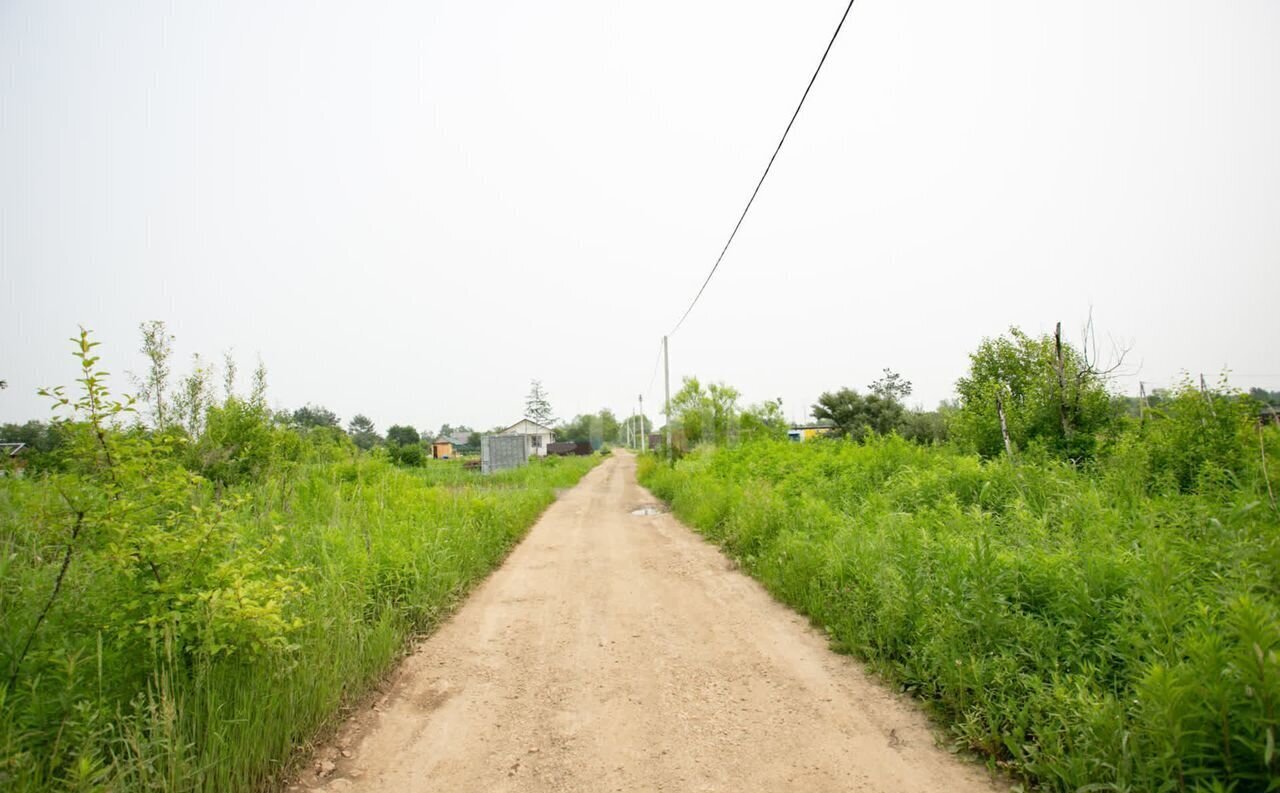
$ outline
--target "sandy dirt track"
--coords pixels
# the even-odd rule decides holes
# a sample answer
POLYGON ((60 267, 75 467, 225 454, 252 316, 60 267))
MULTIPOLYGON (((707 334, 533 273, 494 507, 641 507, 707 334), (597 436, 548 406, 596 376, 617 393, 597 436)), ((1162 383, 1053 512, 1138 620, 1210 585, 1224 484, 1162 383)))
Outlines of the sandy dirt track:
POLYGON ((915 704, 867 677, 853 660, 829 652, 823 637, 741 572, 726 557, 669 515, 635 516, 631 510, 656 502, 636 481, 634 457, 616 453, 556 501, 501 567, 474 592, 462 608, 405 661, 382 699, 356 716, 317 757, 294 788, 363 791, 983 791, 997 790, 986 771, 935 746, 935 735, 915 704))

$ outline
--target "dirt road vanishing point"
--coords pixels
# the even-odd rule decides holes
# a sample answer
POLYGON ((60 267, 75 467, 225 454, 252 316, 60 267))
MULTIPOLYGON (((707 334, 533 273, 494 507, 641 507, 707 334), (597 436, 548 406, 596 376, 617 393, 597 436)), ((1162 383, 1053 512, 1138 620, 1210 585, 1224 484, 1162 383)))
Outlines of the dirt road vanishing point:
POLYGON ((595 469, 547 511, 501 568, 476 589, 455 615, 415 650, 393 677, 385 696, 355 716, 321 751, 293 788, 338 791, 583 791, 989 791, 998 789, 985 770, 941 749, 918 706, 869 678, 853 660, 834 654, 807 621, 779 604, 721 553, 668 514, 636 515, 632 511, 656 502, 635 480, 635 458, 618 452, 595 469))

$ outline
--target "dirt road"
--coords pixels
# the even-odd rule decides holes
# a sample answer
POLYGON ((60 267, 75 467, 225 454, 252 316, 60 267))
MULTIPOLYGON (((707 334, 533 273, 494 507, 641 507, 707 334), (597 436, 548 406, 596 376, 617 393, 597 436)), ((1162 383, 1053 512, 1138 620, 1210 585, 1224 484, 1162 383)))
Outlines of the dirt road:
POLYGON ((985 771, 936 747, 934 735, 916 706, 865 676, 856 663, 830 652, 822 636, 771 598, 720 553, 669 515, 633 515, 631 510, 656 502, 635 480, 635 458, 617 453, 551 507, 500 569, 478 588, 463 607, 403 664, 384 699, 357 717, 319 755, 299 786, 352 791, 994 791, 985 771))

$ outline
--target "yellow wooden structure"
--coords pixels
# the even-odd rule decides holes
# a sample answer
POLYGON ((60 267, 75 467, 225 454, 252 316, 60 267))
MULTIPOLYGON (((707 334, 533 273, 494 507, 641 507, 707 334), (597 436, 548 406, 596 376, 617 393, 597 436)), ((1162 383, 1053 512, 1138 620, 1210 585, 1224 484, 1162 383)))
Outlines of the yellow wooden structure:
POLYGON ((788 434, 789 439, 795 442, 806 442, 832 433, 836 429, 832 426, 815 424, 808 424, 804 425, 793 425, 788 434))

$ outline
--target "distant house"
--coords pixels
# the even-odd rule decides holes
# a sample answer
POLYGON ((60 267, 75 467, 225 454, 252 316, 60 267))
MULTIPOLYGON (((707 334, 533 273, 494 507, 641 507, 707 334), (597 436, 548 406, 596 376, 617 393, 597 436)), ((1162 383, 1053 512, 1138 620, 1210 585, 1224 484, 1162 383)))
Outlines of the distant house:
POLYGON ((529 457, 538 456, 546 456, 550 445, 554 439, 554 434, 551 428, 526 418, 497 433, 504 436, 523 436, 525 440, 526 452, 529 457))
POLYGON ((802 425, 792 425, 788 432, 788 436, 791 441, 798 442, 803 442, 831 434, 835 429, 834 425, 828 424, 804 424, 802 425))
POLYGON ((448 459, 457 455, 460 447, 466 446, 472 438, 472 433, 463 431, 449 435, 440 435, 430 443, 432 457, 436 459, 448 459))

